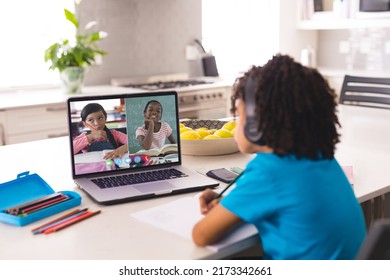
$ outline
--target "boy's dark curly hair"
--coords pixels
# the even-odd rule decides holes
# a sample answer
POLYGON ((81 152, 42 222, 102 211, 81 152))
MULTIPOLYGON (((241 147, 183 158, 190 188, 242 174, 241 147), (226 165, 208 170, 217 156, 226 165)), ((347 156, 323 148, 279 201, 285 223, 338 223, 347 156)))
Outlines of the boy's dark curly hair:
POLYGON ((336 113, 336 94, 330 87, 328 83, 316 69, 305 67, 293 60, 290 56, 277 54, 263 66, 253 66, 241 77, 237 78, 233 88, 232 105, 231 111, 234 115, 236 111, 236 100, 241 98, 245 103, 245 84, 250 76, 255 83, 255 92, 256 112, 259 120, 258 129, 263 131, 263 138, 267 146, 273 149, 276 154, 280 156, 292 154, 300 158, 304 157, 316 160, 322 158, 330 159, 334 157, 335 145, 340 141, 336 126, 340 126, 336 113))

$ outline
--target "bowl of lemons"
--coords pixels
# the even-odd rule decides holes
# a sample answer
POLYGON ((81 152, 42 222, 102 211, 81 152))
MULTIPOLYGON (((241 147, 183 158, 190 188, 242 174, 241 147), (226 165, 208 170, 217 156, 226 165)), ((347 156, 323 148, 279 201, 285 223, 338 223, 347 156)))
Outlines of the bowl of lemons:
POLYGON ((229 121, 211 120, 189 120, 180 122, 180 129, 181 149, 183 155, 220 155, 238 152, 238 147, 234 140, 234 133, 236 125, 236 120, 229 121))

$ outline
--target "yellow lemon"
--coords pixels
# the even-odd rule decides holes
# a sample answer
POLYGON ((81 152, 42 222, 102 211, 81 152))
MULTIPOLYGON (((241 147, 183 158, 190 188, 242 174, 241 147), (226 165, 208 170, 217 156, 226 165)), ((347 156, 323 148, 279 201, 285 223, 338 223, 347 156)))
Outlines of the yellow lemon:
POLYGON ((201 138, 198 133, 193 130, 189 130, 191 131, 186 131, 180 134, 181 139, 184 140, 200 140, 201 138))
POLYGON ((218 139, 222 138, 217 135, 209 135, 203 138, 205 140, 214 139, 218 139))
POLYGON ((179 128, 185 127, 185 125, 183 123, 179 123, 179 128))
POLYGON ((211 134, 207 131, 209 130, 196 129, 195 131, 197 132, 202 139, 207 136, 211 134))
POLYGON ((231 131, 236 127, 236 121, 230 121, 226 123, 221 127, 224 129, 231 131))
POLYGON ((233 134, 228 130, 224 129, 220 129, 218 130, 213 134, 216 135, 217 135, 222 138, 229 138, 233 137, 233 134))
POLYGON ((193 129, 189 127, 181 127, 180 130, 180 134, 182 134, 184 132, 189 131, 193 131, 193 129))

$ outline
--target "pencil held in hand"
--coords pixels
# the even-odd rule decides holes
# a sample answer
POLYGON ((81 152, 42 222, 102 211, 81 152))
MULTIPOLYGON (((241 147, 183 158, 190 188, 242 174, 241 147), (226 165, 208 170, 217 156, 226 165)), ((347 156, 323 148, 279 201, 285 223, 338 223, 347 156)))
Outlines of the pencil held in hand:
POLYGON ((217 199, 221 198, 224 193, 234 184, 235 184, 238 179, 244 174, 244 171, 242 172, 232 181, 215 197, 215 199, 217 199))
POLYGON ((214 207, 218 204, 220 199, 218 199, 216 198, 218 194, 214 192, 214 191, 210 189, 206 189, 199 198, 201 215, 202 214, 204 215, 206 214, 214 207))

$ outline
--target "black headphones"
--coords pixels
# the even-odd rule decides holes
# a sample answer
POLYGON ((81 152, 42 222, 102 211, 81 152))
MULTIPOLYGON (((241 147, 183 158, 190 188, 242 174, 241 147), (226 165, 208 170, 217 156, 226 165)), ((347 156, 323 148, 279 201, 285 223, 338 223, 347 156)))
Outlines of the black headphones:
POLYGON ((259 118, 256 114, 255 90, 255 81, 250 77, 248 77, 245 87, 245 102, 246 120, 244 126, 244 133, 247 139, 251 142, 258 145, 265 145, 263 138, 262 140, 263 131, 259 131, 258 128, 259 123, 258 122, 258 118, 259 118))

